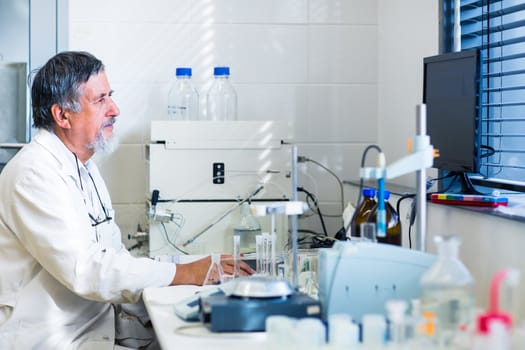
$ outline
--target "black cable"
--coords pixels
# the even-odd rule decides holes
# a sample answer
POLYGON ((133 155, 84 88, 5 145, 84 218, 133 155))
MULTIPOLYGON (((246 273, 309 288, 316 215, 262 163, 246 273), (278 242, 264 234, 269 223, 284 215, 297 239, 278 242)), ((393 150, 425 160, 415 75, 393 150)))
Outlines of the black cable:
POLYGON ((401 217, 400 212, 400 206, 402 201, 409 198, 415 198, 416 196, 416 194, 408 193, 403 195, 397 200, 396 205, 396 210, 399 216, 400 217, 401 217))
POLYGON ((302 187, 298 187, 297 190, 305 193, 307 197, 307 199, 310 198, 314 203, 317 210, 317 212, 319 216, 323 231, 325 236, 329 236, 328 235, 325 223, 323 217, 323 216, 319 207, 316 197, 311 193, 302 187))
POLYGON ((336 240, 336 239, 324 235, 311 230, 299 230, 299 232, 308 234, 308 236, 303 237, 298 240, 298 243, 306 248, 310 248, 331 247, 336 240))
MULTIPOLYGON (((358 209, 361 203, 361 196, 364 185, 364 181, 362 177, 360 177, 359 187, 358 192, 358 197, 353 215, 349 223, 345 228, 345 232, 346 236, 350 236, 348 234, 348 230, 351 229, 350 233, 355 232, 355 219, 357 215, 358 209)), ((378 151, 376 152, 382 153, 382 151, 380 147, 376 145, 370 145, 365 148, 361 160, 361 168, 363 168, 365 164, 366 160, 366 156, 369 150, 374 149, 378 151)))
POLYGON ((344 192, 343 183, 339 177, 331 170, 327 167, 322 164, 321 163, 309 158, 303 156, 298 158, 301 160, 313 163, 324 169, 336 179, 339 185, 340 190, 341 208, 341 219, 345 208, 344 192))
POLYGON ((493 147, 486 145, 480 145, 480 149, 486 149, 487 151, 487 152, 480 154, 480 158, 487 158, 495 154, 496 152, 496 151, 493 147))
MULTIPOLYGON (((409 218, 409 225, 408 234, 409 246, 410 250, 412 248, 411 237, 411 228, 413 225, 415 221, 415 205, 416 201, 414 200, 413 199, 411 206, 411 210, 409 218)), ((410 193, 402 195, 397 201, 396 204, 396 210, 400 219, 401 219, 400 207, 403 200, 410 198, 414 199, 416 196, 416 194, 410 193)))
POLYGON ((450 173, 442 177, 431 180, 432 181, 437 181, 453 177, 453 178, 450 182, 446 188, 440 191, 432 192, 427 192, 427 199, 430 199, 432 194, 437 193, 445 193, 450 190, 450 189, 455 183, 459 177, 460 175, 456 173, 450 173))
POLYGON ((412 227, 410 224, 409 226, 408 232, 409 244, 409 249, 412 249, 411 232, 412 227))

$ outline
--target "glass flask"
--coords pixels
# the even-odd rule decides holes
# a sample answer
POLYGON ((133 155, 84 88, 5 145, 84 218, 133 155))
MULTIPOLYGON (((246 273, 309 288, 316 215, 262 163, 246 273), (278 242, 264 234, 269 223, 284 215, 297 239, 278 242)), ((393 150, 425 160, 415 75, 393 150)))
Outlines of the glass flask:
POLYGON ((250 206, 247 202, 243 202, 240 207, 240 219, 238 225, 234 226, 233 232, 234 236, 240 236, 240 243, 239 250, 240 254, 252 253, 256 253, 256 236, 261 234, 261 226, 258 220, 252 215, 250 206))
POLYGON ((458 253, 461 242, 459 237, 453 236, 436 236, 434 240, 437 247, 438 256, 435 262, 423 275, 420 282, 421 288, 421 310, 428 315, 433 315, 436 322, 434 340, 435 345, 445 348, 449 348, 454 345, 456 339, 461 336, 461 332, 473 322, 474 300, 474 281, 469 271, 458 257, 458 253))
POLYGON ((221 284, 223 280, 224 273, 223 269, 221 265, 221 255, 218 253, 213 253, 211 256, 211 263, 204 280, 203 285, 210 285, 221 284))

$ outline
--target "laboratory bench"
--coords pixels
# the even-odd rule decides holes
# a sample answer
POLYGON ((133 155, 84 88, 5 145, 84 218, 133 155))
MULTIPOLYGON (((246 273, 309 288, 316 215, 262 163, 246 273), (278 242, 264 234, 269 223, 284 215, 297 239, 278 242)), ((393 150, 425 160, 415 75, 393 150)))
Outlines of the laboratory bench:
POLYGON ((223 333, 211 332, 202 322, 191 322, 185 321, 176 315, 174 311, 174 305, 206 287, 187 285, 176 286, 152 288, 146 288, 143 292, 143 299, 157 336, 160 345, 163 350, 178 349, 204 350, 211 349, 245 350, 247 347, 251 350, 267 349, 265 332, 247 332, 237 333, 227 332, 223 333))

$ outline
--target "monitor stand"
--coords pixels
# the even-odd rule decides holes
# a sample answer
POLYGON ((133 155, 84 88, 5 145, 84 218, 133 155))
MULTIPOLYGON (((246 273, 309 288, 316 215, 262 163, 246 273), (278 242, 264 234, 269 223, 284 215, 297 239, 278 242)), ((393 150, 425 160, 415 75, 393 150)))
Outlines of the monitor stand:
POLYGON ((467 173, 458 171, 452 171, 448 174, 453 178, 452 182, 460 181, 461 189, 458 194, 468 194, 483 195, 487 195, 485 194, 480 192, 475 189, 467 173))

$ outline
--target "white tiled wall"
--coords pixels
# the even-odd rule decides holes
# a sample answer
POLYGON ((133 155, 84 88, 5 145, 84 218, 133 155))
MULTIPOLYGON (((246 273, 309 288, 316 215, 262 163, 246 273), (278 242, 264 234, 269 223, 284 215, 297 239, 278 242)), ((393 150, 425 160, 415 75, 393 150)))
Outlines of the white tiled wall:
MULTIPOLYGON (((98 159, 118 212, 135 209, 138 215, 117 218, 125 234, 135 230, 146 197, 146 188, 143 145, 149 141, 149 121, 164 118, 169 82, 177 66, 192 66, 194 75, 193 79, 202 96, 210 85, 214 65, 230 65, 231 78, 239 97, 239 119, 250 120, 272 119, 293 121, 295 126, 295 141, 299 146, 299 153, 320 162, 334 171, 343 179, 356 177, 356 168, 364 145, 378 142, 378 0, 153 0, 148 2, 136 0, 88 1, 70 0, 70 49, 90 51, 103 60, 121 112, 116 128, 122 144, 112 156, 98 159)), ((319 167, 308 165, 308 174, 301 175, 301 184, 317 194, 326 211, 337 213, 341 209, 339 188, 335 180, 319 167)), ((329 231, 337 230, 340 225, 337 221, 329 231)))
MULTIPOLYGON (((144 161, 144 144, 149 142, 149 121, 164 118, 169 79, 177 66, 192 66, 197 87, 203 92, 208 88, 213 65, 231 65, 232 79, 239 96, 239 117, 245 120, 272 119, 293 121, 299 153, 322 163, 344 179, 356 179, 362 151, 370 143, 379 143, 385 152, 388 164, 406 154, 406 140, 415 133, 415 106, 421 102, 422 84, 422 58, 438 53, 438 1, 431 0, 70 0, 70 49, 91 51, 104 61, 121 113, 116 129, 121 138, 122 144, 112 156, 98 159, 112 195, 124 237, 145 222, 146 172, 144 161)), ((482 306, 486 300, 488 279, 495 270, 503 266, 516 266, 524 272, 523 262, 516 252, 524 239, 521 224, 505 219, 493 219, 489 216, 467 214, 459 210, 431 206, 429 212, 429 249, 431 236, 443 233, 459 233, 463 239, 462 257, 478 281, 478 295, 482 306)), ((334 178, 321 168, 309 163, 301 165, 300 185, 317 194, 324 213, 337 215, 341 209, 339 187, 334 178)), ((335 233, 342 223, 336 218, 326 218, 330 233, 335 233)), ((304 223, 319 231, 321 225, 315 216, 304 223)), ((345 201, 355 201, 355 191, 345 188, 345 201)), ((410 175, 399 179, 400 184, 413 185, 414 177, 410 175)))

